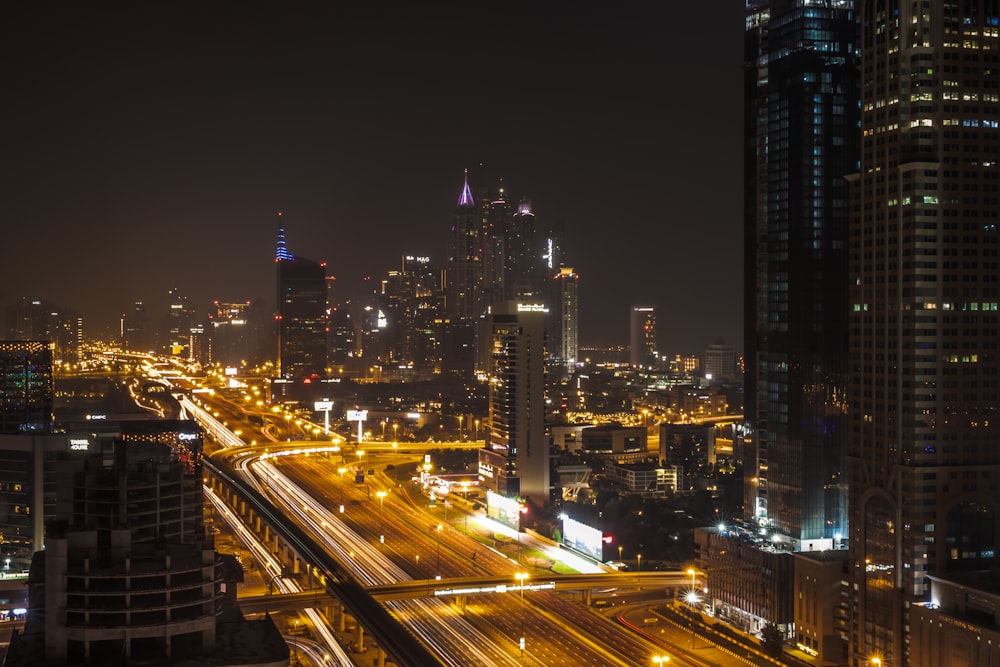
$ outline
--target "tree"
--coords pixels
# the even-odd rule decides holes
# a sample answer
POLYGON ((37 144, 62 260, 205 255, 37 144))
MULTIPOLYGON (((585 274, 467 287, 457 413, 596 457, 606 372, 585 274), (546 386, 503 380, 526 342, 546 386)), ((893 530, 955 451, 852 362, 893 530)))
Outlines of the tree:
POLYGON ((777 656, 782 653, 784 642, 784 636, 778 625, 773 622, 767 622, 761 632, 761 643, 763 651, 770 656, 777 656))

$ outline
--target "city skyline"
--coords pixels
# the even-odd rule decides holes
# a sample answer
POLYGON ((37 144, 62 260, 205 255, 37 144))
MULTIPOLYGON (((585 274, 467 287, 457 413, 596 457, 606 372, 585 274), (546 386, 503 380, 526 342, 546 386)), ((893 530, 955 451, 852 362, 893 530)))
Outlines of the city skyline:
POLYGON ((420 14, 367 15, 359 10, 268 13, 248 6, 231 15, 219 6, 193 17, 146 8, 65 8, 51 16, 29 7, 4 9, 15 103, 6 113, 9 128, 2 168, 8 184, 8 247, 44 249, 9 257, 0 298, 5 306, 25 297, 80 311, 89 335, 104 333, 135 300, 145 301, 150 315, 167 311, 168 291, 176 286, 201 313, 214 301, 263 300, 274 308, 272 266, 278 211, 282 211, 290 251, 328 265, 340 298, 362 298, 366 276, 380 277, 406 254, 425 255, 444 267, 454 207, 461 193, 464 168, 504 182, 515 200, 528 196, 540 220, 566 223, 567 264, 580 274, 580 344, 626 344, 629 307, 636 303, 656 303, 664 314, 659 343, 666 353, 700 353, 713 341, 742 345, 740 270, 740 67, 738 7, 732 7, 732 40, 718 39, 692 8, 586 7, 557 3, 543 9, 515 3, 501 16, 480 9, 439 6, 420 14))

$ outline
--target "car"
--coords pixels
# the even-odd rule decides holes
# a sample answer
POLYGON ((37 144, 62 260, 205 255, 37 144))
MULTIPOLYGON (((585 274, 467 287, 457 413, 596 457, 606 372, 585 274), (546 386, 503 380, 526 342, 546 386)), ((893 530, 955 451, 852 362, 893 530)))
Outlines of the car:
POLYGON ((628 566, 624 562, 618 561, 606 561, 605 565, 617 571, 628 571, 628 566))

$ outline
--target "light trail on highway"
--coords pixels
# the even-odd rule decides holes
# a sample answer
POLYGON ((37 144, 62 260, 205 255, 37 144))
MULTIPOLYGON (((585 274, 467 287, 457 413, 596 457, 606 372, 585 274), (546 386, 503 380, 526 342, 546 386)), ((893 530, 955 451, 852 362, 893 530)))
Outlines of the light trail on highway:
MULTIPOLYGON (((268 588, 275 582, 280 592, 285 593, 301 592, 301 587, 293 580, 283 576, 280 561, 259 541, 256 536, 220 497, 207 487, 203 487, 205 495, 212 503, 216 511, 229 526, 241 542, 252 554, 268 577, 268 588)), ((353 667, 354 663, 335 637, 326 618, 314 609, 308 607, 303 612, 319 635, 331 659, 335 659, 340 667, 353 667)), ((328 661, 322 664, 333 664, 328 661)))
MULTIPOLYGON (((256 453, 238 457, 234 465, 238 472, 279 510, 305 528, 316 541, 340 562, 348 565, 359 581, 367 585, 387 584, 410 580, 409 575, 281 472, 267 460, 268 453, 256 453)), ((517 666, 520 662, 456 613, 445 602, 437 600, 390 601, 387 605, 399 619, 405 617, 407 626, 426 643, 445 664, 461 667, 469 664, 468 658, 473 656, 477 664, 517 666)), ((177 395, 185 412, 201 424, 224 448, 244 447, 246 443, 233 433, 213 415, 183 394, 177 395)))

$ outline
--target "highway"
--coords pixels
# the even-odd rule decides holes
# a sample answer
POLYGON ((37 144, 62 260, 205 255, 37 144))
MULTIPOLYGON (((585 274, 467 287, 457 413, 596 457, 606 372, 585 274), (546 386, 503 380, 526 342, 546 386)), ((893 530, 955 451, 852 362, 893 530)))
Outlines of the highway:
MULTIPOLYGON (((454 526, 420 510, 405 489, 375 488, 387 493, 376 502, 366 484, 364 491, 339 479, 333 462, 314 450, 318 444, 332 457, 340 448, 318 442, 250 446, 219 419, 181 394, 185 411, 199 421, 227 451, 224 457, 246 483, 297 525, 363 586, 389 586, 417 579, 432 585, 438 577, 476 577, 491 574, 511 581, 511 591, 521 593, 514 575, 527 570, 509 557, 473 541, 454 526), (346 501, 346 517, 336 510, 346 501)), ((530 663, 549 665, 646 665, 657 650, 637 635, 613 624, 562 594, 530 588, 526 583, 524 593, 468 598, 464 610, 438 599, 393 600, 384 602, 391 615, 411 630, 446 665, 482 664, 510 665, 530 663), (526 653, 522 654, 516 643, 518 637, 526 637, 526 653)), ((530 572, 530 580, 537 582, 538 573, 530 572)))

